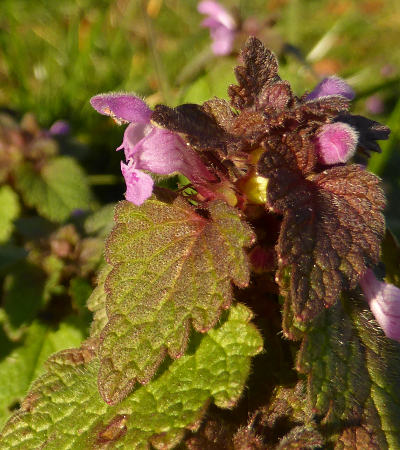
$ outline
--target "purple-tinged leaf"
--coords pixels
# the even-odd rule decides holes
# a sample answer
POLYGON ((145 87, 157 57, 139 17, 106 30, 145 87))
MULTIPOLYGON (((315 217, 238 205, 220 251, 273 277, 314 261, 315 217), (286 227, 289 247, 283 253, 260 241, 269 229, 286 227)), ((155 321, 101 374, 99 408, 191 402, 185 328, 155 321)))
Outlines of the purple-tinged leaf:
POLYGON ((308 375, 308 394, 310 403, 315 413, 320 416, 323 425, 339 429, 345 424, 357 424, 369 431, 371 441, 377 443, 379 448, 398 448, 400 444, 400 344, 386 338, 373 319, 367 305, 355 292, 352 297, 344 299, 318 317, 304 336, 297 362, 297 369, 308 375))
POLYGON ((304 158, 304 149, 287 140, 275 148, 268 148, 259 163, 259 173, 269 179, 267 193, 267 206, 284 216, 277 248, 280 268, 291 266, 290 297, 293 311, 296 319, 302 321, 311 319, 325 308, 333 305, 338 299, 342 290, 355 288, 361 275, 366 269, 379 261, 380 242, 384 233, 384 218, 381 212, 385 204, 384 195, 378 178, 357 165, 333 167, 318 174, 304 176, 309 166, 304 158))
POLYGON ((99 388, 102 396, 110 405, 119 402, 131 391, 136 382, 147 383, 153 376, 167 353, 173 358, 180 358, 185 352, 191 327, 204 333, 216 324, 222 311, 230 306, 232 299, 232 280, 238 287, 245 287, 249 281, 249 265, 243 248, 253 244, 254 236, 248 225, 242 222, 236 210, 219 201, 211 203, 208 210, 210 218, 200 215, 181 199, 171 204, 151 200, 138 208, 127 202, 120 203, 115 214, 116 225, 107 241, 106 250, 106 259, 113 268, 106 281, 108 323, 101 334, 99 388))
POLYGON ((257 100, 260 94, 271 86, 281 80, 278 74, 278 64, 276 58, 272 52, 264 47, 262 43, 254 37, 250 37, 241 53, 241 55, 244 65, 236 67, 235 74, 239 84, 230 86, 228 92, 231 98, 231 102, 234 107, 240 110, 247 108, 253 107, 257 109, 257 100))

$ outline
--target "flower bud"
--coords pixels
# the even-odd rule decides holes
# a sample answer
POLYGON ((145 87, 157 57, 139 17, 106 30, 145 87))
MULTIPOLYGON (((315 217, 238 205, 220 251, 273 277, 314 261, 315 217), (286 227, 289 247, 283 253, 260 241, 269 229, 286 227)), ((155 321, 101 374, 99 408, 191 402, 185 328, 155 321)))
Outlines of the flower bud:
POLYGON ((346 123, 340 122, 336 122, 334 123, 326 124, 321 127, 320 128, 315 141, 316 148, 320 162, 326 165, 331 165, 340 163, 344 163, 350 159, 354 154, 356 150, 358 142, 358 134, 356 130, 346 123))
POLYGON ((375 276, 372 270, 369 268, 360 281, 360 285, 364 293, 365 297, 376 320, 388 338, 395 340, 400 341, 400 289, 394 285, 379 281, 375 276))

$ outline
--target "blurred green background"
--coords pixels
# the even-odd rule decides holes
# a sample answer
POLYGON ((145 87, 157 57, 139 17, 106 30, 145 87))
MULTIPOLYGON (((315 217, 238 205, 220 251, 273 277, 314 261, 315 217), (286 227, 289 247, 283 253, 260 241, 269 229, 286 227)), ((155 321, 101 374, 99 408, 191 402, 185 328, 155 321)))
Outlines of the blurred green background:
MULTIPOLYGON (((234 80, 232 70, 237 62, 237 52, 228 57, 214 57, 210 50, 209 31, 199 26, 203 18, 196 10, 196 0, 0 0, 0 108, 11 112, 18 118, 29 111, 35 115, 41 127, 47 128, 56 120, 63 119, 69 121, 76 145, 68 150, 88 170, 90 182, 100 203, 122 199, 124 188, 119 172, 120 156, 113 150, 120 144, 123 130, 91 109, 88 101, 91 96, 106 91, 132 91, 146 98, 150 105, 163 102, 173 105, 183 102, 201 102, 212 96, 226 96, 226 86, 234 80)), ((384 178, 389 204, 387 211, 388 222, 398 236, 400 232, 400 151, 400 52, 398 46, 400 38, 400 2, 394 0, 223 0, 222 4, 228 8, 242 25, 242 32, 237 37, 236 50, 243 43, 247 32, 252 29, 279 56, 281 77, 290 80, 296 93, 301 94, 315 85, 321 77, 335 73, 345 78, 357 92, 352 110, 389 125, 392 130, 391 140, 382 144, 383 153, 371 159, 369 168, 384 178)))

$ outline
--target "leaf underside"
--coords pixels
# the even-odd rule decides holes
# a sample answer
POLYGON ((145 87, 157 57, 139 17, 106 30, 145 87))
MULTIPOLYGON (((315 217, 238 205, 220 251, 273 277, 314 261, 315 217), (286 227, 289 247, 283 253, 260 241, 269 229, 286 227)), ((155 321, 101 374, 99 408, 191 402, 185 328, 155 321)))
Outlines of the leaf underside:
POLYGON ((199 214, 181 199, 177 199, 172 205, 151 199, 139 208, 125 201, 117 206, 115 216, 116 225, 106 243, 106 258, 112 269, 106 280, 106 303, 108 322, 101 334, 99 385, 100 392, 107 403, 114 404, 122 400, 131 390, 136 382, 146 383, 150 380, 167 353, 173 358, 179 358, 185 351, 192 323, 195 331, 206 332, 216 324, 222 311, 230 306, 232 299, 232 280, 238 287, 245 287, 249 281, 249 271, 247 259, 243 248, 253 244, 253 234, 250 228, 242 222, 236 210, 219 201, 211 203, 208 210, 209 218, 199 214))
POLYGON ((169 449, 178 444, 182 438, 186 427, 197 427, 209 401, 213 399, 217 406, 231 409, 240 396, 250 368, 250 358, 262 349, 262 339, 255 327, 248 323, 251 318, 251 312, 241 304, 231 308, 228 318, 216 329, 204 336, 198 335, 194 336, 192 352, 169 365, 157 379, 141 387, 116 406, 108 406, 98 394, 96 379, 100 363, 96 354, 96 341, 89 341, 79 349, 65 351, 52 356, 47 365, 48 372, 34 383, 19 412, 7 423, 0 440, 0 448, 47 448, 51 449, 108 448, 121 448, 140 449, 149 448, 151 443, 155 448, 169 449))

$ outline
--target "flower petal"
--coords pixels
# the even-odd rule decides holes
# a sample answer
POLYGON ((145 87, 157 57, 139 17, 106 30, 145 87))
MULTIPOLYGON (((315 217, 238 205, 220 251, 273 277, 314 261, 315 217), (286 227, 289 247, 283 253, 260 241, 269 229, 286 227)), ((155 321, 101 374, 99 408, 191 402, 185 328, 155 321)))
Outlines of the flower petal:
POLYGON ((351 100, 356 96, 353 90, 344 80, 340 78, 335 76, 331 76, 322 80, 305 99, 309 100, 313 100, 322 97, 334 95, 344 97, 351 100))
POLYGON ((140 170, 135 169, 132 165, 121 162, 121 170, 124 177, 127 189, 125 196, 127 200, 138 206, 139 206, 152 195, 152 192, 154 183, 150 175, 145 173, 140 170))
POLYGON ((138 143, 148 135, 154 127, 150 124, 134 123, 129 124, 124 133, 124 136, 122 144, 116 150, 124 149, 125 156, 126 160, 133 159, 134 155, 137 150, 138 143))
POLYGON ((110 93, 108 94, 100 94, 91 98, 90 102, 93 108, 97 110, 101 114, 108 115, 114 118, 124 120, 130 122, 145 124, 150 122, 152 111, 143 100, 136 96, 119 93, 110 93))
POLYGON ((154 127, 152 131, 142 140, 138 144, 135 150, 135 162, 138 169, 148 170, 154 173, 164 175, 179 172, 193 180, 193 178, 209 180, 214 178, 208 171, 201 160, 191 148, 185 145, 180 136, 175 133, 165 129, 154 127))
POLYGON ((355 153, 358 141, 358 134, 356 130, 346 123, 340 122, 336 122, 334 123, 326 124, 319 128, 315 143, 320 162, 323 164, 330 165, 339 163, 343 163, 349 160, 355 153))
MULTIPOLYGON (((217 20, 219 23, 227 28, 232 30, 236 28, 235 21, 229 12, 221 5, 217 1, 207 0, 206 1, 202 1, 198 4, 197 9, 201 14, 209 15, 211 17, 217 20)), ((208 26, 207 24, 203 26, 208 26)))
POLYGON ((400 289, 394 285, 382 282, 377 279, 371 269, 368 269, 364 276, 361 278, 360 283, 366 299, 375 318, 385 333, 386 336, 395 340, 400 341, 400 289))
POLYGON ((223 26, 218 27, 218 28, 210 30, 211 37, 213 41, 212 46, 212 50, 215 55, 226 55, 231 53, 235 36, 235 32, 223 26))

